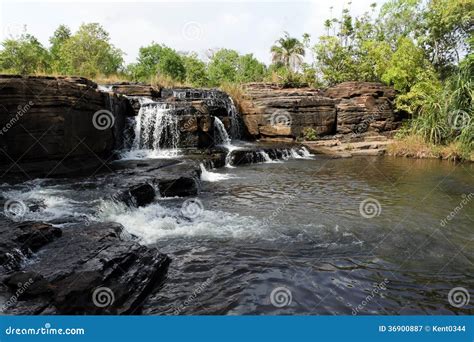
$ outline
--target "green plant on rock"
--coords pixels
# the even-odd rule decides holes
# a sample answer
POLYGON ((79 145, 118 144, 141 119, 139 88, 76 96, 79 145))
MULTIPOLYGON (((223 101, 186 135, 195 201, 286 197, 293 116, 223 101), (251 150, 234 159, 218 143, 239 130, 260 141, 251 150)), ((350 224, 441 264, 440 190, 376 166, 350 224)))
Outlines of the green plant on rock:
POLYGON ((313 141, 318 140, 318 135, 316 131, 312 128, 308 127, 310 128, 305 128, 303 132, 304 138, 304 140, 309 141, 313 141))

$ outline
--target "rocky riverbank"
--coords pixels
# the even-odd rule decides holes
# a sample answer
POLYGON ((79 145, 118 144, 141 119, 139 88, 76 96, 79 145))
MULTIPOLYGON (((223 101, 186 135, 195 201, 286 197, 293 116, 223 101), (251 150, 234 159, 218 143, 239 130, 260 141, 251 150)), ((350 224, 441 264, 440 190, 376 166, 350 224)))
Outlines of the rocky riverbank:
MULTIPOLYGON (((310 153, 298 143, 310 129, 316 132, 318 141, 304 143, 311 152, 342 156, 364 154, 379 155, 390 142, 389 138, 402 120, 392 109, 393 91, 378 84, 345 84, 323 91, 312 89, 282 89, 275 85, 261 84, 248 84, 241 117, 228 94, 218 90, 183 88, 170 89, 141 84, 123 83, 102 87, 84 78, 0 76, 0 153, 2 182, 18 183, 18 194, 36 188, 34 179, 43 178, 53 190, 65 183, 77 183, 77 191, 86 194, 82 205, 91 200, 107 205, 118 205, 123 211, 149 206, 158 198, 192 198, 199 195, 201 164, 209 168, 286 160, 290 158, 306 158, 310 153), (138 157, 141 151, 160 152, 161 147, 185 151, 182 155, 167 159, 138 157), (260 142, 233 147, 231 141, 247 140, 260 142), (123 157, 122 151, 134 152, 123 157)), ((139 314, 144 300, 152 293, 156 294, 165 279, 171 259, 154 247, 146 245, 120 225, 86 213, 76 214, 73 207, 67 207, 67 213, 51 212, 51 218, 37 221, 38 213, 48 212, 50 204, 32 197, 14 198, 1 194, 0 201, 6 217, 0 219, 0 232, 3 237, 0 247, 0 280, 2 288, 3 311, 9 314, 139 314)), ((173 213, 175 222, 188 222, 187 213, 173 213)))

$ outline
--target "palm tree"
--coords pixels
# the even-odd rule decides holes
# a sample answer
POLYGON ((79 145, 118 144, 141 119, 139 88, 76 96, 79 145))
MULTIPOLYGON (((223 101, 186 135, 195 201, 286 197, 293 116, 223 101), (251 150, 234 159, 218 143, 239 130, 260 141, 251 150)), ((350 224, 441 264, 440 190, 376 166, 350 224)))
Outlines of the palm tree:
POLYGON ((272 61, 275 63, 279 62, 290 68, 294 71, 297 71, 298 67, 302 64, 305 53, 304 45, 297 39, 289 36, 288 32, 284 32, 284 37, 280 38, 275 42, 276 44, 271 47, 272 61))

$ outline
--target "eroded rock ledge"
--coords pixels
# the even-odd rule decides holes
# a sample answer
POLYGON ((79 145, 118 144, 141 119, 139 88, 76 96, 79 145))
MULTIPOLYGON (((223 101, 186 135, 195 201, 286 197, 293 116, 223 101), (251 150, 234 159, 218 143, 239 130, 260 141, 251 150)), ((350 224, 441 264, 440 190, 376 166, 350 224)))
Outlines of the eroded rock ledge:
POLYGON ((250 134, 256 138, 273 139, 279 139, 283 138, 296 139, 302 137, 306 129, 313 129, 319 137, 338 134, 361 134, 366 132, 383 133, 391 132, 399 127, 403 116, 395 111, 392 103, 396 92, 391 88, 379 83, 361 82, 345 82, 331 88, 324 90, 308 88, 283 88, 275 84, 253 83, 245 85, 245 97, 241 104, 243 112, 243 119, 250 134))
POLYGON ((61 230, 48 224, 29 222, 17 223, 0 219, 0 233, 4 242, 0 245, 0 260, 6 261, 1 267, 0 279, 4 288, 1 292, 8 298, 3 306, 3 311, 8 314, 139 314, 141 305, 151 291, 159 287, 166 274, 170 259, 155 248, 143 246, 126 233, 121 225, 114 223, 99 223, 88 226, 82 225, 72 228, 61 230), (34 263, 28 262, 31 257, 35 258, 34 263))

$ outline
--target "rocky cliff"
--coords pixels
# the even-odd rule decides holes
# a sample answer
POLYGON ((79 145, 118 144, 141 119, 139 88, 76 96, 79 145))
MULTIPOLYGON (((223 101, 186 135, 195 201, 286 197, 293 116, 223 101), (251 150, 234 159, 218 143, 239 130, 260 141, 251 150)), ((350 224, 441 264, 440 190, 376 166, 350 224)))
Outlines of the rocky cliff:
POLYGON ((110 158, 113 150, 120 142, 126 116, 133 115, 133 110, 125 97, 115 94, 98 91, 95 83, 84 78, 68 77, 22 76, 0 75, 0 159, 3 165, 10 164, 19 172, 28 173, 27 168, 18 167, 22 164, 34 161, 57 161, 44 169, 45 175, 55 173, 63 168, 58 161, 81 159, 85 165, 87 159, 92 159, 98 162, 103 158, 110 158))
POLYGON ((245 95, 244 99, 241 103, 243 119, 250 135, 263 138, 285 138, 294 139, 302 136, 306 130, 311 129, 319 136, 354 133, 358 134, 370 131, 379 133, 393 130, 398 128, 401 122, 401 116, 394 111, 392 103, 396 92, 391 88, 378 83, 360 82, 346 82, 322 91, 310 88, 286 89, 275 84, 255 83, 247 84, 244 89, 245 95))

